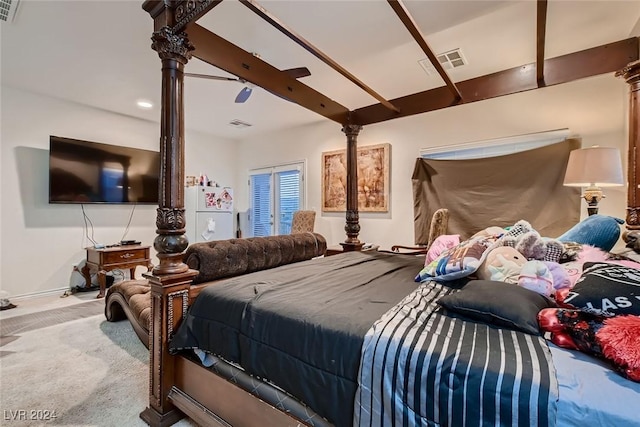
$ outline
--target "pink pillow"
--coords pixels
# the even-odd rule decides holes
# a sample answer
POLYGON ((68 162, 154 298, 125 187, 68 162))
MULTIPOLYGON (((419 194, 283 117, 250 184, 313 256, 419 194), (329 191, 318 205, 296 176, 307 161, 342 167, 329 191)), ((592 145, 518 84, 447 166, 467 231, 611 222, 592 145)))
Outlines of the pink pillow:
POLYGON ((432 262, 434 260, 443 252, 448 249, 452 248, 456 246, 460 243, 460 235, 442 235, 436 238, 431 245, 427 252, 425 262, 425 266, 432 262))
POLYGON ((581 277, 583 270, 583 264, 586 262, 603 262, 612 263, 638 269, 640 269, 640 263, 628 260, 623 260, 609 259, 609 252, 603 250, 597 247, 584 244, 586 245, 582 245, 582 249, 578 254, 576 260, 561 264, 568 273, 571 289, 575 285, 576 281, 581 277))

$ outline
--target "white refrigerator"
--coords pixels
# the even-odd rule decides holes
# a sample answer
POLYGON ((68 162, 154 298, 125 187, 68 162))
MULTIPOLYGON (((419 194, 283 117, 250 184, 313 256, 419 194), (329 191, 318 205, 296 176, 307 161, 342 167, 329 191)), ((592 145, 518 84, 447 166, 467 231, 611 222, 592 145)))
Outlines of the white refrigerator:
POLYGON ((235 237, 234 226, 233 201, 233 190, 228 187, 189 186, 185 188, 185 207, 186 235, 190 243, 228 239, 235 237))

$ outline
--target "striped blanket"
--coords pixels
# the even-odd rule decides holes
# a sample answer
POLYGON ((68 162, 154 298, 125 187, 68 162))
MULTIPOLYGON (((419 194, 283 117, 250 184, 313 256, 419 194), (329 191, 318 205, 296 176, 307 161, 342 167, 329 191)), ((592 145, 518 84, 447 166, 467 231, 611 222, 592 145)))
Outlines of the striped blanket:
POLYGON ((542 337, 463 320, 450 315, 435 303, 439 298, 456 290, 433 282, 425 282, 377 321, 367 333, 362 350, 358 389, 355 398, 353 426, 554 426, 558 388, 549 348, 542 337))

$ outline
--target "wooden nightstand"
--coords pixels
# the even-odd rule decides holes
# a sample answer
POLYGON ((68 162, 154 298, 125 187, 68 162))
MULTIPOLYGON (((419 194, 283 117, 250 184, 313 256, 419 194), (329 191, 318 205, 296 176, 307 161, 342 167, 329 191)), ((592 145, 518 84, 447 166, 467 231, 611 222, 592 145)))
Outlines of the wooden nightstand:
POLYGON ((91 282, 90 271, 93 269, 98 271, 99 292, 96 298, 101 298, 105 296, 106 284, 106 272, 116 269, 129 269, 130 273, 130 278, 134 279, 136 266, 142 266, 147 267, 147 271, 151 271, 153 267, 150 257, 150 246, 131 245, 96 249, 92 247, 86 248, 87 252, 87 261, 85 265, 82 269, 82 273, 85 277, 87 289, 91 286, 91 282))
MULTIPOLYGON (((333 245, 335 246, 330 246, 326 248, 325 256, 330 256, 338 254, 345 252, 343 246, 341 245, 333 245)), ((362 252, 367 251, 376 251, 379 249, 379 245, 372 245, 372 246, 361 249, 362 252)))

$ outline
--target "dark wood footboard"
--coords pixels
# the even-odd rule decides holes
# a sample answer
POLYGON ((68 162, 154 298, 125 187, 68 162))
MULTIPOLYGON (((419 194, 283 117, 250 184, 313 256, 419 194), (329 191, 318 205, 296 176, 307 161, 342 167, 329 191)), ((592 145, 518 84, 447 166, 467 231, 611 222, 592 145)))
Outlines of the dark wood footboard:
MULTIPOLYGON (((140 414, 141 418, 151 426, 170 426, 186 415, 201 425, 218 426, 294 427, 306 425, 301 421, 271 405, 184 356, 169 354, 169 342, 182 320, 190 304, 205 287, 214 284, 191 285, 193 278, 199 273, 193 269, 184 273, 164 276, 146 275, 151 287, 152 326, 149 332, 150 370, 149 406, 140 414)), ((118 300, 116 296, 112 309, 117 306, 118 300)), ((116 315, 117 311, 110 314, 116 315)))
POLYGON ((150 331, 149 348, 150 359, 149 364, 150 373, 149 396, 149 405, 139 416, 151 426, 169 426, 185 416, 177 409, 169 397, 170 390, 176 382, 176 356, 169 354, 169 342, 180 322, 185 314, 189 304, 189 291, 193 278, 199 273, 194 270, 187 270, 186 272, 161 276, 157 275, 145 275, 151 286, 151 306, 152 318, 150 331))
POLYGON ((169 393, 169 397, 174 405, 200 425, 275 427, 301 427, 303 423, 284 412, 259 399, 232 383, 214 373, 184 357, 176 357, 176 383, 169 393))

